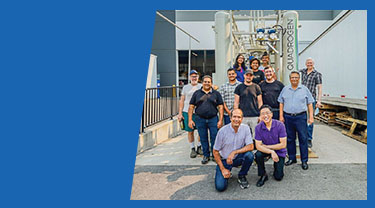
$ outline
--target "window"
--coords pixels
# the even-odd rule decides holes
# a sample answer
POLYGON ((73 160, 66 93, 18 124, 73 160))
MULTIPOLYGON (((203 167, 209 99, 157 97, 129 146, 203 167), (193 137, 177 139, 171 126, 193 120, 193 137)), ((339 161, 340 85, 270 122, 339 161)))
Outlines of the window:
MULTIPOLYGON (((216 72, 215 71, 215 51, 213 50, 192 50, 191 53, 191 69, 197 70, 201 77, 205 75, 209 75, 212 76, 212 73, 216 72)), ((179 81, 181 81, 185 84, 189 83, 188 82, 188 61, 189 59, 188 54, 189 50, 180 50, 179 52, 178 50, 179 70, 179 81)))

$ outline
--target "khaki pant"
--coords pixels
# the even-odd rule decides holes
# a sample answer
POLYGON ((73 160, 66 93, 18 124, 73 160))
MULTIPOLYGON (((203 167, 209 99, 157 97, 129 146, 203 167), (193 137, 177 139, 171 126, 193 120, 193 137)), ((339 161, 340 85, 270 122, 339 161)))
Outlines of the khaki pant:
POLYGON ((254 140, 255 136, 255 128, 258 123, 258 117, 243 117, 242 123, 248 125, 250 129, 252 134, 252 137, 254 140))

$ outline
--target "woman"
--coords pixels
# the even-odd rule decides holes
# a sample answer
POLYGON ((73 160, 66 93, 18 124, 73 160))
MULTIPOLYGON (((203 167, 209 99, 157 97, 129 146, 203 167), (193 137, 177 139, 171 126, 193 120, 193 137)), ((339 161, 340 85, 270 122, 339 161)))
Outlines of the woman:
POLYGON ((260 70, 259 69, 260 63, 259 59, 255 58, 252 58, 250 62, 250 66, 253 72, 253 78, 252 82, 258 84, 262 81, 265 80, 265 76, 263 72, 260 70))
POLYGON ((242 83, 244 82, 244 74, 247 68, 245 65, 245 61, 244 61, 245 59, 243 55, 241 54, 240 54, 236 57, 236 61, 233 67, 234 68, 237 75, 237 80, 242 83))

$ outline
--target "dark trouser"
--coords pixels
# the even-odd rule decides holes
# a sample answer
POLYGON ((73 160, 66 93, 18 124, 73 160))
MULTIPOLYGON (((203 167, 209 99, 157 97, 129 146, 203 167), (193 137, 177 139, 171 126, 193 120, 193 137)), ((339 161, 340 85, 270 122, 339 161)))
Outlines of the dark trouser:
MULTIPOLYGON (((239 176, 246 176, 250 168, 252 163, 253 163, 254 157, 253 153, 250 151, 245 153, 237 155, 237 156, 233 161, 232 165, 228 165, 226 162, 226 159, 222 159, 222 164, 223 162, 224 167, 230 171, 232 170, 232 167, 237 167, 242 165, 242 166, 238 175, 239 176)), ((228 178, 224 178, 220 169, 218 165, 217 165, 216 169, 215 182, 215 186, 216 190, 221 192, 222 191, 226 190, 226 189, 228 185, 228 178)))
MULTIPOLYGON (((264 158, 272 155, 268 154, 262 152, 258 150, 256 153, 255 158, 258 168, 258 176, 262 176, 266 174, 264 158)), ((280 157, 279 155, 279 160, 278 162, 274 162, 274 173, 273 175, 276 180, 282 180, 282 179, 284 175, 284 167, 285 157, 280 157)))
MULTIPOLYGON (((312 140, 313 139, 312 137, 313 135, 313 131, 314 123, 310 124, 312 125, 308 125, 307 130, 308 128, 308 140, 312 140)), ((316 102, 313 102, 313 113, 315 112, 316 106, 316 102)))
POLYGON ((216 136, 218 131, 217 125, 218 119, 218 117, 216 116, 210 119, 205 119, 199 116, 196 117, 196 121, 195 123, 198 130, 198 134, 199 134, 203 152, 204 156, 209 157, 214 145, 216 136), (208 133, 208 129, 210 132, 210 142, 211 146, 209 148, 208 133))
POLYGON ((287 135, 287 149, 288 155, 290 160, 296 160, 296 133, 298 133, 299 147, 300 148, 301 160, 303 162, 307 162, 308 160, 308 155, 307 134, 307 114, 305 113, 295 116, 288 115, 284 113, 285 124, 287 135))
POLYGON ((273 117, 272 118, 276 120, 279 120, 279 109, 272 109, 273 117))
POLYGON ((226 125, 230 123, 231 123, 230 117, 228 115, 224 115, 224 125, 226 125))

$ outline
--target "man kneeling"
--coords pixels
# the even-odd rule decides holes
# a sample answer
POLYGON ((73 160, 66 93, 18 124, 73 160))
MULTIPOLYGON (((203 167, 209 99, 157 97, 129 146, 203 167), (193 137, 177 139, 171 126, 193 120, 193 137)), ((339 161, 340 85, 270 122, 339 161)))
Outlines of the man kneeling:
POLYGON ((274 162, 274 171, 273 175, 276 180, 281 181, 284 175, 283 169, 287 150, 286 151, 286 146, 287 136, 285 127, 283 123, 277 120, 272 119, 272 112, 271 107, 267 105, 263 105, 260 109, 260 118, 261 122, 256 126, 255 131, 255 142, 257 150, 256 155, 256 161, 258 168, 258 175, 260 178, 255 186, 259 187, 263 186, 266 180, 268 180, 268 176, 265 170, 265 163, 264 158, 271 156, 274 162))
POLYGON ((213 149, 213 153, 217 164, 216 170, 215 183, 216 190, 223 191, 227 188, 228 184, 228 180, 231 176, 232 167, 242 166, 238 175, 238 182, 243 190, 244 189, 249 187, 249 183, 247 181, 246 176, 249 170, 254 159, 254 156, 251 151, 252 151, 254 147, 251 133, 248 125, 242 124, 243 114, 240 109, 234 109, 231 114, 231 123, 228 124, 221 128, 218 132, 213 149))

